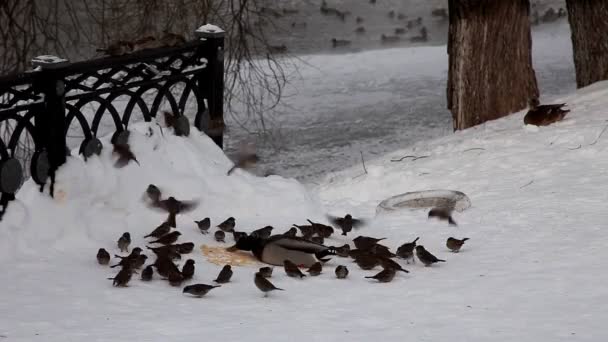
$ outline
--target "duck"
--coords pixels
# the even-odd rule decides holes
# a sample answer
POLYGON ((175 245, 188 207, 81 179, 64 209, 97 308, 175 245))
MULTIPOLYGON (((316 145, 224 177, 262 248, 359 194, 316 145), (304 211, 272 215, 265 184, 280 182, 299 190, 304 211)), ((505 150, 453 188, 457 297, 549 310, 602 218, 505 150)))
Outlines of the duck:
POLYGON ((299 237, 291 237, 281 234, 272 236, 267 239, 263 239, 255 236, 250 236, 244 237, 237 241, 235 245, 226 249, 231 252, 238 250, 251 251, 258 260, 264 263, 277 266, 283 266, 285 260, 288 260, 301 267, 310 267, 317 262, 327 262, 326 256, 331 255, 335 255, 335 251, 326 246, 309 241, 299 237))
POLYGON ((551 124, 562 120, 569 111, 568 109, 564 109, 565 103, 557 104, 551 104, 541 105, 537 98, 534 97, 529 100, 529 110, 524 118, 524 124, 529 125, 542 126, 546 126, 551 124))

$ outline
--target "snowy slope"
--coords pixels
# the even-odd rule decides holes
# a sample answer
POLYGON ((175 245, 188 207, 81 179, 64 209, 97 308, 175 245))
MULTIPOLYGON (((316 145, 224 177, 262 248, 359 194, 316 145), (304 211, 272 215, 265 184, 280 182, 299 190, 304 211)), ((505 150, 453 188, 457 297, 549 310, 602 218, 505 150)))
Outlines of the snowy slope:
MULTIPOLYGON (((360 166, 330 175, 313 190, 281 177, 258 178, 240 171, 228 178, 224 174, 231 164, 209 139, 194 132, 190 139, 156 134, 146 138, 147 127, 141 125, 132 136, 133 148, 141 164, 115 171, 109 151, 86 163, 73 157, 58 176, 58 198, 54 200, 39 194, 33 183, 26 184, 0 224, 0 259, 3 265, 0 280, 5 287, 0 293, 0 335, 11 341, 121 341, 125 340, 166 341, 218 340, 227 341, 329 341, 333 340, 478 341, 604 341, 608 336, 604 324, 608 319, 605 265, 606 190, 608 178, 608 133, 597 139, 608 122, 608 83, 602 83, 561 99, 568 102, 572 111, 564 122, 538 129, 522 128, 522 112, 445 138, 424 142, 375 160, 366 160, 367 175, 360 166), (198 209, 178 218, 178 228, 184 235, 182 240, 214 245, 210 236, 201 236, 191 221, 208 215, 216 223, 230 215, 237 217, 237 229, 250 230, 270 223, 280 231, 308 217, 322 221, 325 211, 338 214, 348 212, 371 221, 361 234, 388 238, 387 245, 395 247, 420 235, 420 243, 447 263, 428 268, 402 263, 412 273, 398 275, 391 284, 377 284, 362 277, 375 272, 360 270, 347 259, 333 258, 318 278, 298 280, 287 277, 277 268, 272 282, 287 290, 263 299, 251 279, 257 266, 235 267, 234 280, 200 299, 185 296, 162 280, 144 283, 134 278, 129 288, 113 288, 107 279, 115 273, 97 264, 94 255, 100 246, 116 253, 115 242, 122 232, 131 231, 135 245, 143 246, 142 236, 161 222, 164 216, 145 207, 139 199, 146 185, 153 182, 180 198, 201 200, 198 209), (455 217, 461 226, 454 228, 426 219, 426 211, 405 211, 375 214, 380 200, 407 191, 444 188, 464 191, 471 199, 473 207, 455 217), (459 254, 449 253, 444 246, 447 236, 471 238, 459 254), (337 264, 346 264, 352 272, 347 280, 335 280, 333 270, 337 264), (430 156, 416 161, 389 162, 405 155, 430 156)), ((211 283, 221 268, 206 262, 201 254, 192 254, 196 261, 195 282, 211 283)), ((336 235, 326 243, 338 245, 348 240, 336 235)))

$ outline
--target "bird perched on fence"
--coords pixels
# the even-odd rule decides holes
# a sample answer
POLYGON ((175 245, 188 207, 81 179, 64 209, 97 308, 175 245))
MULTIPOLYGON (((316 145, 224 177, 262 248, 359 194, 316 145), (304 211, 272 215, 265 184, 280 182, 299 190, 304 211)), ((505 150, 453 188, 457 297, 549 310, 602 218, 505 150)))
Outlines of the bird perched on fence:
POLYGON ((409 242, 405 243, 398 248, 396 254, 399 258, 405 259, 408 264, 410 259, 414 262, 415 262, 414 254, 414 250, 416 246, 416 242, 420 239, 419 238, 418 236, 416 239, 411 242, 409 242))
POLYGON ((448 221, 449 225, 457 226, 457 223, 453 220, 452 216, 453 208, 440 207, 436 207, 436 208, 431 209, 428 214, 429 219, 434 217, 442 221, 448 221))
POLYGON ((100 248, 96 256, 97 260, 100 265, 108 265, 111 257, 109 253, 104 248, 100 248))
POLYGON ((134 154, 131 149, 129 144, 125 143, 126 144, 113 144, 113 153, 119 156, 114 165, 115 168, 122 168, 126 166, 131 160, 140 165, 134 154))
POLYGON ((256 272, 254 278, 254 283, 258 289, 264 293, 264 297, 268 297, 268 292, 276 290, 279 290, 284 291, 284 290, 275 286, 267 279, 261 274, 258 272, 256 272))
POLYGON ((197 224, 198 228, 202 234, 208 234, 208 231, 210 227, 210 219, 211 218, 207 217, 202 220, 198 221, 193 221, 197 224))
POLYGON ((335 272, 337 278, 340 279, 344 279, 348 276, 349 272, 346 266, 342 265, 340 265, 336 267, 335 272))
POLYGON ((224 221, 217 226, 220 229, 225 232, 230 232, 234 231, 235 225, 236 224, 235 219, 234 217, 230 217, 224 221))
POLYGON ((126 232, 118 239, 117 244, 117 245, 121 252, 128 252, 128 248, 131 242, 130 232, 126 232))
POLYGON ((143 237, 146 238, 151 237, 155 238, 159 238, 169 233, 171 229, 171 227, 169 223, 165 221, 151 232, 151 233, 143 237))
POLYGON ((526 125, 545 126, 549 125, 556 122, 563 120, 563 119, 569 111, 568 109, 564 109, 565 103, 558 104, 554 104, 540 105, 538 98, 534 97, 529 100, 529 110, 524 117, 524 122, 526 125))
POLYGON ((231 265, 225 265, 222 269, 217 277, 214 281, 215 282, 221 284, 223 284, 229 282, 233 274, 233 272, 231 268, 231 265))
POLYGON ((109 56, 119 56, 131 53, 133 50, 133 43, 128 41, 123 40, 119 40, 112 43, 105 48, 98 48, 97 51, 102 52, 109 56))
POLYGON ((364 278, 369 278, 378 280, 380 282, 384 282, 384 283, 392 281, 396 273, 396 270, 392 268, 386 268, 373 276, 367 276, 364 278))
POLYGON ((342 236, 346 236, 348 232, 352 231, 353 228, 357 228, 361 226, 365 223, 363 220, 358 219, 354 219, 350 214, 346 214, 343 218, 341 217, 334 217, 328 215, 328 219, 335 225, 339 227, 342 231, 342 236))
POLYGON ((460 240, 452 237, 449 237, 446 242, 446 244, 447 248, 456 253, 459 252, 459 251, 465 242, 466 241, 470 239, 468 238, 464 238, 460 240))
POLYGON ((190 294, 196 297, 202 297, 208 293, 210 291, 215 288, 220 287, 220 285, 195 284, 184 287, 183 292, 184 293, 190 294))
POLYGON ((445 260, 439 259, 435 256, 426 250, 423 245, 419 245, 415 247, 416 253, 416 254, 419 260, 427 267, 435 263, 440 262, 445 262, 445 260))

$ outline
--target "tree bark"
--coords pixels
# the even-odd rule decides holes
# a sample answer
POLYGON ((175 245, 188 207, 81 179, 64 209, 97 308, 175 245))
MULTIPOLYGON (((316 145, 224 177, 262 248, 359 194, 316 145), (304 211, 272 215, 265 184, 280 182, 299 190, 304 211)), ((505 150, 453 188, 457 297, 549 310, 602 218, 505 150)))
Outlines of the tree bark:
POLYGON ((567 0, 568 19, 570 24, 573 49, 574 65, 575 63, 577 87, 583 87, 598 81, 608 79, 608 0, 567 0))
POLYGON ((537 82, 532 64, 529 13, 529 0, 449 0, 449 31, 448 44, 449 64, 447 94, 447 101, 453 117, 454 130, 464 129, 491 120, 496 119, 522 109, 526 107, 530 97, 538 96, 537 82))

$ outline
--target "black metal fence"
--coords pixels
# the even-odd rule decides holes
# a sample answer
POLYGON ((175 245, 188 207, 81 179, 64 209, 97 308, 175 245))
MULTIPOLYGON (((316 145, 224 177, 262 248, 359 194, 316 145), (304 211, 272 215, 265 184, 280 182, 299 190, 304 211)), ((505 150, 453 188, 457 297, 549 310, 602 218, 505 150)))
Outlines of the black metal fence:
POLYGON ((101 143, 96 137, 100 132, 101 119, 110 115, 114 135, 127 131, 135 108, 142 119, 149 122, 158 115, 163 105, 175 115, 194 116, 194 125, 209 136, 221 147, 223 143, 223 114, 224 38, 223 31, 202 28, 196 31, 197 39, 177 46, 148 49, 125 55, 101 58, 82 62, 72 63, 53 56, 40 56, 33 60, 34 67, 32 71, 0 77, 0 174, 0 220, 8 204, 14 197, 28 172, 43 192, 46 184, 50 185, 49 190, 52 197, 56 170, 64 163, 69 155, 66 135, 77 126, 81 153, 86 156, 100 151, 101 143), (19 148, 25 140, 30 143, 27 149, 19 148))

